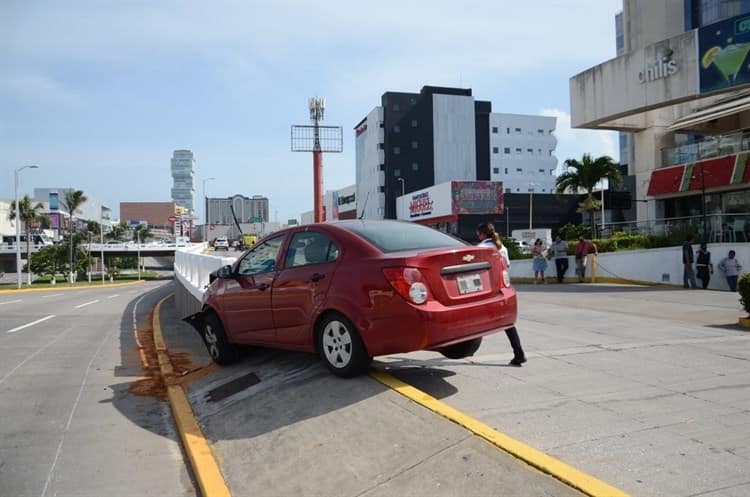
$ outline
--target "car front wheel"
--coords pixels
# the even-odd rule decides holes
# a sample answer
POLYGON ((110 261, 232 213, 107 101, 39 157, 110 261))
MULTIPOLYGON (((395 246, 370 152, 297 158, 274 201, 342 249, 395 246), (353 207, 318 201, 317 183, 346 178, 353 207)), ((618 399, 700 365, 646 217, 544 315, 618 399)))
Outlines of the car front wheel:
POLYGON ((320 323, 317 335, 319 352, 328 369, 336 375, 342 377, 352 377, 364 373, 370 364, 371 360, 354 325, 345 317, 339 314, 331 314, 320 323))
POLYGON ((482 342, 482 336, 471 340, 469 340, 444 347, 438 350, 444 356, 451 359, 459 359, 471 356, 478 350, 482 342))
POLYGON ((229 342, 226 333, 220 320, 215 314, 211 313, 206 315, 203 321, 202 336, 207 349, 213 361, 221 365, 227 365, 237 361, 239 357, 238 348, 229 342))

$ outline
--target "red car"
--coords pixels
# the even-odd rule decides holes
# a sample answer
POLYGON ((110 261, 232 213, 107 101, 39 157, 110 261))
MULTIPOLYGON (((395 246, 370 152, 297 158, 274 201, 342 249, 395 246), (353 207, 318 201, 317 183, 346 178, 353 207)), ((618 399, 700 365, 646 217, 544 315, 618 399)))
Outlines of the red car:
POLYGON ((236 345, 245 344, 317 352, 334 374, 346 377, 365 372, 374 356, 428 349, 437 351, 450 358, 470 357, 479 347, 483 336, 513 327, 517 316, 516 291, 511 287, 508 271, 498 251, 492 248, 474 246, 443 233, 414 223, 394 221, 353 220, 295 227, 274 233, 258 242, 232 265, 222 267, 212 275, 213 280, 204 295, 202 311, 189 319, 200 332, 213 361, 226 365, 239 358, 236 345))

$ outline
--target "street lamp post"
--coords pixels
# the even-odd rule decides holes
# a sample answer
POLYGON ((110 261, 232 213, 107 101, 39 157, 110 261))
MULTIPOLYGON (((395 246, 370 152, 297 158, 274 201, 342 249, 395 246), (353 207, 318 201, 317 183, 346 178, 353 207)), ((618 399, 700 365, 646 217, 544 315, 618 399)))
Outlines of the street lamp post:
MULTIPOLYGON (((603 234, 603 232, 605 228, 605 219, 604 198, 604 184, 602 179, 601 190, 601 230, 603 234)), ((604 236, 601 233, 600 236, 604 236)))
MULTIPOLYGON (((35 169, 39 167, 37 164, 32 164, 14 170, 15 198, 15 214, 16 236, 15 240, 16 258, 17 288, 21 288, 22 284, 21 267, 20 240, 20 218, 19 195, 19 172, 26 168, 35 169)), ((28 262, 30 272, 30 259, 28 262)))
POLYGON ((206 232, 208 223, 207 210, 207 199, 205 191, 206 189, 206 182, 212 180, 217 179, 214 177, 209 177, 211 178, 206 178, 202 180, 203 195, 204 205, 204 223, 202 233, 202 241, 205 242, 206 240, 206 232))
POLYGON ((705 182, 704 167, 701 163, 701 190, 702 192, 701 197, 703 225, 703 243, 708 243, 707 236, 708 238, 707 225, 706 211, 705 194, 705 182))
POLYGON ((141 279, 141 267, 140 246, 140 230, 136 229, 137 241, 137 261, 138 277, 138 281, 142 280, 141 279))

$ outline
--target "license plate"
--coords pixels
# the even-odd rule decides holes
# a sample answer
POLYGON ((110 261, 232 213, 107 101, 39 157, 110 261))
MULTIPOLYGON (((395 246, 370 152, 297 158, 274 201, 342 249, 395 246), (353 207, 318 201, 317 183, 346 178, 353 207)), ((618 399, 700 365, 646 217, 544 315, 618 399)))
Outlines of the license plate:
POLYGON ((460 275, 456 278, 460 295, 478 292, 483 290, 482 280, 479 274, 471 274, 467 275, 460 275))

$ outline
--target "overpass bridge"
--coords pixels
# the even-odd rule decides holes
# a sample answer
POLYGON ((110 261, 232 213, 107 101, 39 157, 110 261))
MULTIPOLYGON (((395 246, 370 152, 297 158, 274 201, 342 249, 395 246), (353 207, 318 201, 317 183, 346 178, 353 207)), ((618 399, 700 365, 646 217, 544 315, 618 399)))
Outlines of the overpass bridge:
MULTIPOLYGON (((92 257, 99 258, 103 251, 105 257, 118 257, 139 256, 143 259, 144 267, 151 269, 169 269, 173 268, 175 251, 179 248, 189 248, 202 249, 206 244, 179 244, 145 243, 138 244, 133 242, 115 243, 110 242, 105 244, 93 243, 80 245, 86 250, 90 250, 92 257)), ((15 272, 15 260, 16 248, 14 243, 3 243, 0 247, 0 271, 15 272)), ((22 263, 26 263, 27 248, 25 243, 21 243, 20 248, 22 263)), ((32 244, 28 247, 33 254, 48 245, 32 244)))

